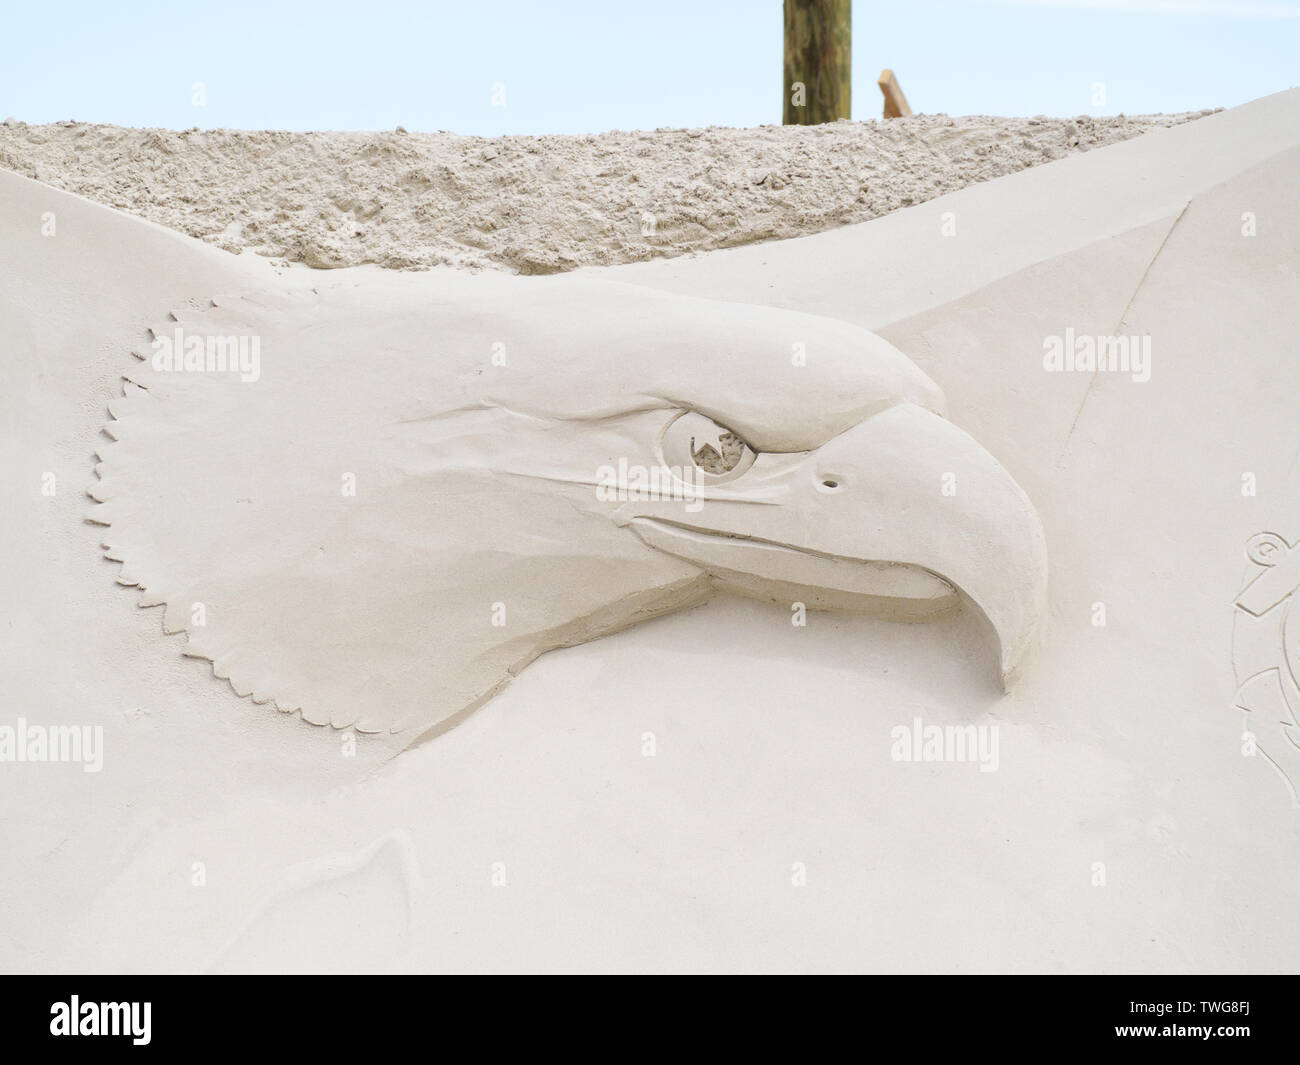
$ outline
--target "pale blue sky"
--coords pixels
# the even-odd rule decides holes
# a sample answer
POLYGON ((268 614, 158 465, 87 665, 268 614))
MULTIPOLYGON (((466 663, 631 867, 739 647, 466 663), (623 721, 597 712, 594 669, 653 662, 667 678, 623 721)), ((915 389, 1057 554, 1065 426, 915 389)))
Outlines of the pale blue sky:
MULTIPOLYGON (((467 133, 580 133, 665 126, 754 125, 780 121, 781 0, 433 0, 169 2, 0 0, 0 34, 6 58, 0 66, 0 112, 32 123, 71 119, 135 126, 318 129, 444 129, 467 133), (206 107, 191 103, 194 82, 206 86, 206 107), (505 106, 492 106, 495 83, 505 85, 505 106)), ((1300 84, 1300 0, 856 0, 854 7, 854 118, 878 117, 881 98, 874 82, 881 67, 892 65, 917 112, 1062 115, 1166 112, 1232 105, 1300 84), (1105 104, 1094 104, 1093 85, 1105 84, 1105 104)))

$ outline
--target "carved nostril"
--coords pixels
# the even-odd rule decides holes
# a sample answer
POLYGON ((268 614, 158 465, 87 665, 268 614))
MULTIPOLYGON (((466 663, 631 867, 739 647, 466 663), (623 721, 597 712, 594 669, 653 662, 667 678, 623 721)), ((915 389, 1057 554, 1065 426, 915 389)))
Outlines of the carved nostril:
POLYGON ((830 493, 842 490, 843 486, 843 479, 836 475, 826 475, 820 478, 816 486, 819 491, 830 493))

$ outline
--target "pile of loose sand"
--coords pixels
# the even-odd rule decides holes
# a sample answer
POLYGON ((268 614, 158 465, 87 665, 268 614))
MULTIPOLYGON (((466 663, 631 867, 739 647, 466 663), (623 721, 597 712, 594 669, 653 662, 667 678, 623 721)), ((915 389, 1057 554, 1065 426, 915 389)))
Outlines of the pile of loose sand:
POLYGON ((445 133, 146 130, 70 122, 35 126, 8 119, 0 128, 0 166, 222 246, 329 268, 369 263, 414 270, 441 264, 546 273, 588 265, 611 265, 805 234, 872 218, 985 180, 1200 117, 1196 114, 1063 119, 930 116, 807 127, 720 128, 567 136, 482 138, 445 133))

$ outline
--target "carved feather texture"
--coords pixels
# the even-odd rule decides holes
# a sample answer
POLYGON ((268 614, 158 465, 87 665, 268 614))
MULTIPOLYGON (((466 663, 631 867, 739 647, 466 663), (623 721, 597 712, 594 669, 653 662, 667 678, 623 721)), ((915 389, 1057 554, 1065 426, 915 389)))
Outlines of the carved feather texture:
POLYGON ((861 361, 851 396, 843 395, 843 373, 804 372, 785 386, 777 414, 747 395, 745 366, 785 366, 791 339, 822 334, 829 350, 849 327, 792 313, 707 303, 606 284, 551 289, 535 280, 459 277, 430 282, 400 278, 361 294, 345 286, 310 296, 263 293, 216 299, 207 311, 180 310, 154 328, 155 346, 142 351, 111 411, 110 444, 101 453, 92 519, 106 526, 104 553, 121 564, 119 582, 140 587, 140 606, 164 606, 164 630, 187 635, 186 655, 202 658, 239 693, 316 723, 412 736, 441 728, 482 703, 542 651, 582 641, 703 599, 712 589, 701 569, 650 548, 614 521, 592 486, 599 464, 650 460, 657 429, 679 409, 698 407, 778 450, 813 444, 899 394, 933 387, 884 345, 881 361, 861 361), (584 302, 602 313, 576 327, 584 302))

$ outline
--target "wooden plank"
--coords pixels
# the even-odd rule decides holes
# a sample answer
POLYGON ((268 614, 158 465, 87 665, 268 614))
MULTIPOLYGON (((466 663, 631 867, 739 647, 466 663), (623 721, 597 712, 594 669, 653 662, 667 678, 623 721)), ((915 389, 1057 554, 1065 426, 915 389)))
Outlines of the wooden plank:
POLYGON ((878 83, 884 97, 884 107, 883 114, 884 118, 908 117, 912 116, 912 111, 892 70, 887 68, 881 72, 878 83))

